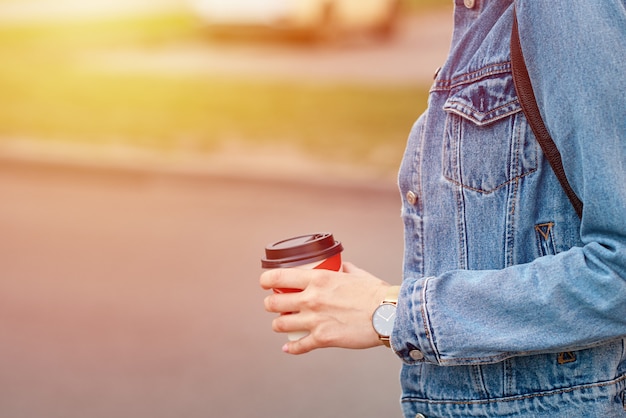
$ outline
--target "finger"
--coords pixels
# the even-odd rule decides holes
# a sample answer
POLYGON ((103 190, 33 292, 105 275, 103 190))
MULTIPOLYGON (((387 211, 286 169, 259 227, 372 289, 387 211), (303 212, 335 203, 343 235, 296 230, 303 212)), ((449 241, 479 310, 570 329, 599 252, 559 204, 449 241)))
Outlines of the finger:
POLYGON ((285 353, 297 355, 308 353, 319 348, 336 347, 340 346, 337 339, 341 338, 337 332, 328 332, 328 327, 322 326, 315 322, 311 316, 304 314, 297 314, 290 318, 293 315, 288 315, 280 318, 277 325, 282 328, 283 327, 289 330, 289 332, 304 330, 309 331, 308 335, 295 341, 287 342, 282 348, 285 353))
POLYGON ((267 290, 272 289, 298 289, 302 290, 305 289, 310 281, 310 270, 304 270, 293 268, 288 268, 286 269, 276 269, 265 271, 260 278, 260 283, 261 287, 267 290))
POLYGON ((310 352, 317 348, 319 348, 313 343, 314 339, 309 335, 298 340, 285 343, 282 348, 282 351, 288 354, 297 355, 305 354, 310 352))
POLYGON ((272 328, 274 332, 281 333, 287 333, 305 331, 309 332, 307 326, 304 322, 301 315, 298 313, 291 313, 287 314, 283 314, 275 318, 272 322, 272 328))
POLYGON ((299 311, 300 301, 297 293, 275 293, 268 296, 264 299, 264 307, 267 312, 278 313, 296 312, 299 311))

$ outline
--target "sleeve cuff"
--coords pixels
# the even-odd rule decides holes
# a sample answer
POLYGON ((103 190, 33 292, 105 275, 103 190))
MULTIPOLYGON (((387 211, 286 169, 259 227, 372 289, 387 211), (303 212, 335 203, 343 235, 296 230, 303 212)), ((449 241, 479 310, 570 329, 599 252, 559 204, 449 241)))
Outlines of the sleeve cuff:
POLYGON ((415 279, 407 278, 402 284, 398 300, 395 326, 391 338, 391 348, 405 364, 427 363, 438 364, 438 356, 432 336, 431 328, 428 320, 426 295, 425 291, 429 278, 415 279))

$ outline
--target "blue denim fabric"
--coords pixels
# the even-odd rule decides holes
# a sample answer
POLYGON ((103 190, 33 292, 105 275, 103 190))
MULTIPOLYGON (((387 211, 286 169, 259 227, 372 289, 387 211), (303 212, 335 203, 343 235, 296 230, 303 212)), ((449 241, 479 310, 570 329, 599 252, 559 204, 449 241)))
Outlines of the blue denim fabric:
POLYGON ((454 33, 449 58, 439 72, 431 90, 428 109, 411 130, 399 176, 405 234, 405 263, 396 326, 390 343, 402 361, 402 404, 406 418, 421 413, 427 417, 625 417, 626 355, 626 5, 624 0, 515 0, 522 46, 542 115, 562 155, 567 178, 585 206, 582 220, 578 218, 522 114, 511 76, 509 44, 514 0, 477 0, 471 9, 456 0, 454 33))

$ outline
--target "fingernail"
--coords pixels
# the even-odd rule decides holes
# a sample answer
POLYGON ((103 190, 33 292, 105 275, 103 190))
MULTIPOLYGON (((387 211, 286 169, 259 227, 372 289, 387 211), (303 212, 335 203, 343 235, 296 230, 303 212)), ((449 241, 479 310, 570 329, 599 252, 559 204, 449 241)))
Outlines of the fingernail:
POLYGON ((289 353, 289 345, 287 343, 282 346, 282 351, 285 353, 289 353))

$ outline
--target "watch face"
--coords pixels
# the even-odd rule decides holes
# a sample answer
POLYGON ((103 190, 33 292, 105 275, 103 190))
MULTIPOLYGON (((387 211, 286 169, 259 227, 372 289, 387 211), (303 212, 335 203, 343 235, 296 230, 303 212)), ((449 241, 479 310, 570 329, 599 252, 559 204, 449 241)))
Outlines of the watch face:
POLYGON ((383 337, 387 337, 391 336, 393 330, 396 313, 396 305, 389 303, 384 303, 379 306, 374 312, 372 319, 373 326, 375 330, 379 335, 383 337))

